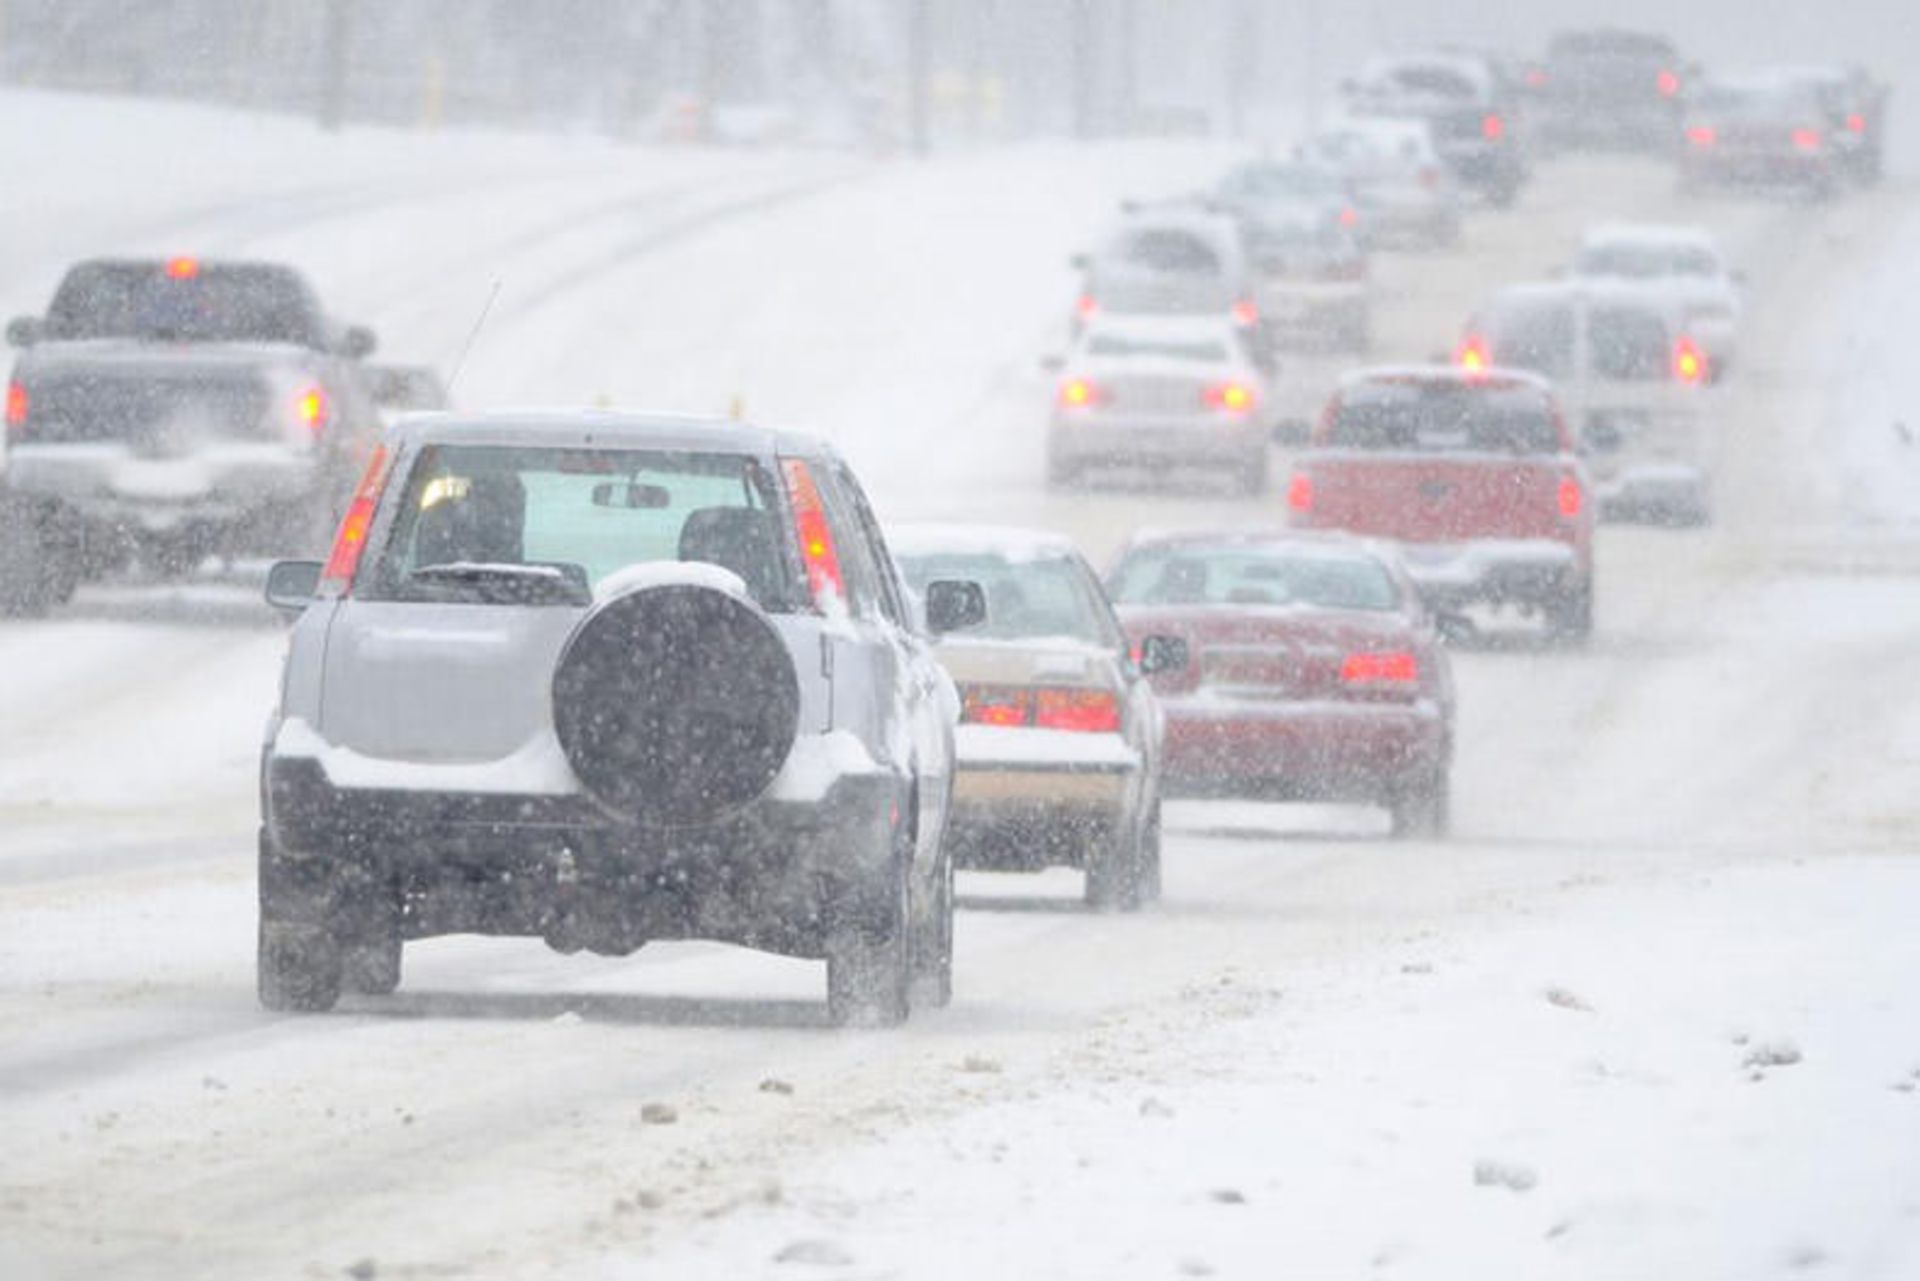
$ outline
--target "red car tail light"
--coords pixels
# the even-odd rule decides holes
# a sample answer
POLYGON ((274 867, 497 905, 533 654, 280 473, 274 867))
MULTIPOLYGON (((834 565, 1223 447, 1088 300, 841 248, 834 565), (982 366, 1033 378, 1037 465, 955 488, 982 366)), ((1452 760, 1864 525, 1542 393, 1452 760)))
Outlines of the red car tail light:
POLYGON ((1294 513, 1305 514, 1312 510, 1314 502, 1314 489, 1311 476, 1305 473, 1296 472, 1290 479, 1286 496, 1287 507, 1294 513))
POLYGON ((168 260, 164 268, 166 276, 176 280, 193 280, 199 275, 200 265, 196 258, 181 256, 168 260))
POLYGON ((1254 407, 1256 398, 1249 387, 1234 381, 1207 387, 1203 393, 1203 401, 1208 408, 1238 415, 1250 412, 1254 407))
POLYGON ((1656 75, 1656 88, 1660 96, 1668 98, 1676 97, 1680 92, 1682 85, 1681 79, 1677 73, 1669 69, 1663 69, 1656 75))
POLYGON ((1358 652, 1347 655, 1341 667, 1340 678, 1343 684, 1351 686, 1406 686, 1416 684, 1419 678, 1418 656, 1409 651, 1386 652, 1358 652))
POLYGON ((1710 148, 1717 143, 1717 133, 1713 127, 1705 125, 1688 126, 1685 132, 1685 137, 1691 145, 1701 148, 1710 148))
POLYGON ((1845 123, 1848 131, 1857 134, 1863 134, 1866 130, 1866 119, 1862 113, 1855 112, 1848 115, 1845 123))
POLYGON ((1037 727, 1080 732, 1108 733, 1119 731, 1121 722, 1119 703, 1116 695, 1108 690, 1074 689, 1039 689, 1034 696, 1034 723, 1037 727))
POLYGON ((822 609, 843 598, 844 586, 831 527, 820 493, 808 466, 802 459, 784 459, 782 470, 793 515, 794 528, 807 578, 809 593, 815 605, 822 609))
POLYGON ((1822 145, 1823 139, 1821 132, 1816 129, 1803 127, 1794 129, 1790 135, 1792 143, 1796 149, 1803 151, 1818 151, 1822 145))
POLYGON ((9 437, 14 439, 23 434, 23 430, 28 420, 30 408, 30 397, 24 385, 16 379, 8 383, 6 398, 5 419, 9 437))
POLYGON ((1460 343, 1455 354, 1455 363, 1464 371, 1471 373, 1478 373, 1488 368, 1492 364, 1484 338, 1477 335, 1470 335, 1460 343))
POLYGON ((1672 370, 1675 379, 1686 384, 1697 385, 1706 381, 1709 371, 1707 357, 1693 339, 1684 335, 1676 341, 1673 355, 1672 370))
POLYGON ((1030 692, 1025 688, 971 685, 963 688, 961 719, 963 723, 1008 727, 1028 725, 1032 719, 1033 701, 1030 692))
POLYGON ((1503 138, 1505 131, 1505 122, 1499 115, 1490 113, 1484 116, 1481 123, 1483 137, 1490 141, 1497 141, 1503 138))
POLYGON ((335 596, 344 595, 352 586, 388 475, 391 458, 383 444, 375 448, 343 517, 319 584, 321 591, 335 596))
POLYGON ((1251 299, 1242 299, 1236 300, 1231 309, 1232 320, 1238 325, 1244 328, 1250 328, 1259 322, 1259 312, 1257 306, 1251 299))
POLYGON ((1569 475, 1560 481, 1557 498, 1559 512, 1564 519, 1573 520, 1579 516, 1584 506, 1584 494, 1578 481, 1569 475))

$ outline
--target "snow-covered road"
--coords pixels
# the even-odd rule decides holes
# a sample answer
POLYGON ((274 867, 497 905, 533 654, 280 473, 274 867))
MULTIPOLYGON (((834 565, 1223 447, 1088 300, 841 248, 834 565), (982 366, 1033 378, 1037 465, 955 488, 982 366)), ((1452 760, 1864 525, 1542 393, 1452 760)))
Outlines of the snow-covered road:
MULTIPOLYGON (((1599 632, 1591 649, 1465 652, 1455 840, 1389 844, 1370 815, 1230 804, 1174 808, 1164 908, 1136 919, 1086 915, 1073 877, 963 877, 956 1005, 891 1034, 828 1031, 818 966, 696 944, 652 947, 623 962, 552 956, 539 944, 457 938, 410 946, 401 994, 307 1020, 265 1016, 252 1002, 254 757, 282 642, 239 584, 91 589, 56 619, 0 628, 0 1274, 153 1276, 402 1275, 865 1276, 1915 1276, 1920 1255, 1920 999, 1913 990, 1920 820, 1920 456, 1891 425, 1920 413, 1920 377, 1900 346, 1920 322, 1920 201, 1905 183, 1831 207, 1676 200, 1656 166, 1613 160, 1553 167, 1514 213, 1476 216, 1462 255, 1386 261, 1380 356, 1415 359, 1443 347, 1481 289, 1553 266, 1587 220, 1655 214, 1711 222, 1754 276, 1750 348, 1737 383, 1718 525, 1698 533, 1607 528, 1601 535, 1599 632)), ((1057 339, 1067 264, 1116 197, 1201 183, 1227 155, 1206 147, 1033 147, 891 167, 820 155, 682 154, 527 138, 312 137, 293 124, 76 100, 58 139, 0 130, 0 162, 47 201, 5 209, 0 303, 33 310, 66 257, 117 248, 266 253, 302 262, 349 316, 375 323, 394 356, 448 361, 497 280, 501 297, 462 377, 459 398, 748 411, 831 434, 895 517, 972 517, 1064 527, 1100 556, 1136 527, 1270 513, 1217 495, 1049 494, 1039 482, 1040 352, 1057 339), (229 163, 190 179, 155 159, 186 142, 221 148, 229 163)), ((1299 359, 1290 393, 1310 404, 1338 365, 1299 359)), ((0 94, 0 119, 47 116, 45 99, 0 94)))

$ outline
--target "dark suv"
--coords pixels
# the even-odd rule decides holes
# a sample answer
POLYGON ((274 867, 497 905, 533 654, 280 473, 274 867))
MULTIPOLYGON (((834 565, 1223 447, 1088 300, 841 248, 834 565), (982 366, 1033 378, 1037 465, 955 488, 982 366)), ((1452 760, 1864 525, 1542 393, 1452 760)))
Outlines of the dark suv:
POLYGON ((67 271, 45 316, 15 319, 6 334, 21 351, 7 389, 3 502, 7 537, 0 547, 0 612, 33 612, 69 597, 80 581, 133 560, 176 573, 212 554, 287 554, 322 546, 351 479, 379 434, 379 420, 359 364, 375 343, 367 329, 331 326, 306 281, 283 264, 176 259, 83 261, 67 271))
POLYGON ((898 1022, 915 986, 935 1005, 950 993, 953 887, 945 841, 958 696, 931 650, 932 633, 984 621, 979 586, 948 581, 928 586, 922 625, 853 475, 828 448, 810 439, 740 425, 586 412, 560 415, 415 416, 398 423, 369 465, 326 562, 281 562, 269 577, 269 601, 301 614, 291 633, 281 700, 263 750, 258 993, 269 1009, 327 1009, 344 990, 382 994, 397 986, 404 941, 457 932, 540 937, 557 950, 623 955, 654 939, 709 938, 825 961, 835 1020, 898 1022))

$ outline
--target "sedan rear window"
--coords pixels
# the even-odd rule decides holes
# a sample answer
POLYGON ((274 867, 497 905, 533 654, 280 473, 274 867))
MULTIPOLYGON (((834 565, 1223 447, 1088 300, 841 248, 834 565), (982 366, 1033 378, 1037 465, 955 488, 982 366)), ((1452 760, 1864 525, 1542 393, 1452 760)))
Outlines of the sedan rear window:
POLYGON ((1112 629, 1109 613, 1089 573, 1073 560, 1061 556, 1016 560, 987 553, 922 553, 897 556, 902 573, 915 591, 924 594, 928 583, 941 580, 973 581, 981 585, 987 600, 987 621, 963 634, 966 638, 1015 639, 1068 638, 1102 646, 1116 645, 1119 639, 1112 629))
POLYGON ((1120 333, 1096 333, 1087 340, 1086 351, 1089 356, 1119 358, 1156 358, 1214 364, 1225 364, 1231 357, 1224 343, 1217 341, 1145 337, 1120 333))
POLYGON ((1218 275, 1225 269, 1219 253, 1202 237, 1184 230, 1170 229, 1152 229, 1124 233, 1109 255, 1119 263, 1158 272, 1176 274, 1218 275))
POLYGON ((1370 383, 1344 392, 1334 405, 1325 443, 1336 448, 1442 453, 1459 451, 1533 454, 1558 453, 1562 447, 1560 428, 1548 394, 1532 386, 1405 382, 1370 383))
POLYGON ((377 599, 532 604, 581 603, 595 581, 630 565, 675 561, 714 564, 736 573, 762 607, 779 612, 797 607, 788 549, 768 479, 752 459, 737 455, 669 451, 436 445, 421 450, 401 492, 395 526, 363 596, 377 599))
POLYGON ((1389 611, 1400 607, 1400 595, 1392 575, 1377 561, 1367 556, 1330 554, 1324 551, 1242 546, 1167 545, 1137 549, 1126 556, 1112 574, 1108 587, 1116 603, 1140 605, 1296 605, 1336 610, 1389 611))

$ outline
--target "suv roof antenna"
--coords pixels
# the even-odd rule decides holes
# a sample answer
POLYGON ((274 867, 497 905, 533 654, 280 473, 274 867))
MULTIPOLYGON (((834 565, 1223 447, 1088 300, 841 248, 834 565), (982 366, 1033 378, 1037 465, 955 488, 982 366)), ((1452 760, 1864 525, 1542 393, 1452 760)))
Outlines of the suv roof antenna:
POLYGON ((459 352, 445 384, 445 394, 450 402, 452 393, 469 355, 500 293, 503 282, 501 278, 495 278, 485 301, 459 352))

